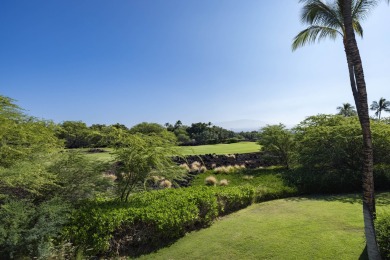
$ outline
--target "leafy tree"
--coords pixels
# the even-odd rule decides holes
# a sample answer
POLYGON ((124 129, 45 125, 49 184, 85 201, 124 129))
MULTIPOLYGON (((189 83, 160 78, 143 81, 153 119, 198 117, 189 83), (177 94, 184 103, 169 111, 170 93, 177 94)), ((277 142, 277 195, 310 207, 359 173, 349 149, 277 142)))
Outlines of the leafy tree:
POLYGON ((151 176, 159 176, 172 181, 173 179, 181 177, 184 171, 172 161, 172 157, 178 155, 177 148, 168 140, 156 135, 149 135, 135 134, 128 137, 125 141, 122 147, 117 148, 114 153, 114 157, 119 163, 117 171, 118 180, 117 184, 119 199, 122 201, 127 201, 131 193, 135 192, 139 188, 145 188, 146 182, 151 176))
POLYGON ((175 135, 171 132, 170 132, 165 128, 161 125, 156 123, 150 123, 144 122, 133 126, 130 130, 130 134, 135 134, 139 133, 145 135, 154 136, 158 136, 163 138, 172 143, 176 143, 177 140, 175 135))
POLYGON ((240 131, 239 136, 242 136, 245 140, 252 141, 257 141, 258 137, 258 131, 252 131, 248 132, 241 132, 240 131))
POLYGON ((40 154, 54 151, 59 148, 61 144, 54 134, 55 125, 48 121, 39 120, 24 114, 22 109, 15 104, 13 99, 0 95, 0 167, 9 167, 19 160, 23 160, 38 156, 40 154))
POLYGON ((185 127, 181 126, 174 130, 174 134, 175 134, 180 145, 185 145, 191 144, 191 139, 187 132, 185 127))
POLYGON ((374 111, 375 111, 375 116, 377 116, 380 121, 381 117, 381 111, 390 112, 390 101, 386 101, 386 99, 382 97, 383 98, 380 98, 379 102, 375 101, 373 101, 370 107, 371 110, 374 111))
POLYGON ((294 150, 296 145, 293 133, 289 130, 282 124, 277 125, 268 125, 262 128, 258 136, 258 143, 262 146, 261 150, 279 158, 281 164, 285 166, 286 168, 290 168, 293 158, 294 150))
POLYGON ((187 133, 189 134, 190 138, 194 140, 196 145, 222 143, 226 141, 230 138, 236 137, 236 134, 232 131, 227 130, 221 127, 215 126, 211 126, 213 125, 209 122, 210 123, 204 123, 201 122, 197 123, 193 123, 190 127, 186 128, 187 133))
POLYGON ((346 117, 355 116, 357 115, 357 113, 354 106, 353 106, 349 103, 343 103, 343 105, 338 107, 337 106, 337 110, 339 110, 338 115, 342 115, 346 117))
POLYGON ((369 114, 368 109, 367 94, 361 58, 355 37, 355 32, 362 37, 363 30, 359 22, 366 17, 370 9, 376 5, 378 1, 374 0, 336 0, 335 2, 327 4, 319 0, 301 0, 304 4, 301 18, 303 22, 309 24, 309 27, 298 34, 294 39, 292 46, 293 50, 306 44, 327 38, 335 39, 339 36, 342 37, 347 60, 350 82, 363 134, 363 147, 362 151, 364 155, 363 166, 363 205, 365 221, 367 245, 370 258, 376 258, 380 257, 375 238, 375 232, 373 222, 375 215, 374 182, 373 181, 373 157, 369 114))
POLYGON ((91 131, 84 122, 80 121, 64 121, 63 123, 59 125, 60 128, 58 129, 57 134, 58 138, 65 140, 65 146, 68 148, 76 148, 89 147, 90 145, 90 135, 91 131))

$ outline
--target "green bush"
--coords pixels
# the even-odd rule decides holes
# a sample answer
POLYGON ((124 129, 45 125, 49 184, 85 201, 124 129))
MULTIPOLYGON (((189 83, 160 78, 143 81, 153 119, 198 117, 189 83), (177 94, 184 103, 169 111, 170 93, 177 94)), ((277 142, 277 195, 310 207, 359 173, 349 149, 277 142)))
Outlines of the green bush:
POLYGON ((250 187, 191 187, 183 189, 170 189, 139 193, 130 196, 128 202, 110 201, 100 201, 88 203, 73 215, 71 225, 66 228, 66 236, 74 243, 90 250, 87 252, 93 255, 117 255, 123 254, 134 256, 151 251, 184 235, 186 232, 210 225, 217 216, 245 207, 252 203, 254 194, 254 189, 250 187))
POLYGON ((380 218, 376 220, 375 225, 376 229, 377 239, 382 256, 385 259, 390 259, 390 213, 386 213, 388 214, 382 214, 380 218))
POLYGON ((72 208, 70 204, 58 198, 54 198, 39 205, 35 205, 28 201, 24 200, 11 200, 6 202, 0 206, 0 237, 0 258, 23 258, 28 256, 34 258, 46 259, 48 255, 53 256, 52 248, 60 241, 63 225, 68 222, 72 208))
POLYGON ((276 159, 277 157, 277 162, 287 168, 290 168, 294 160, 295 154, 296 142, 293 133, 282 124, 277 125, 268 125, 262 128, 259 133, 258 138, 258 142, 261 146, 261 151, 265 152, 269 157, 267 160, 272 158, 276 159))
MULTIPOLYGON (((347 117, 331 115, 320 115, 310 117, 302 122, 295 128, 296 138, 298 145, 298 160, 301 166, 286 175, 287 179, 293 184, 298 186, 303 192, 349 192, 361 190, 361 167, 363 163, 362 154, 362 138, 361 127, 357 117, 347 117)), ((386 165, 390 165, 390 126, 378 121, 372 121, 372 137, 374 154, 375 178, 381 181, 375 183, 385 187, 390 184, 390 180, 386 165)))

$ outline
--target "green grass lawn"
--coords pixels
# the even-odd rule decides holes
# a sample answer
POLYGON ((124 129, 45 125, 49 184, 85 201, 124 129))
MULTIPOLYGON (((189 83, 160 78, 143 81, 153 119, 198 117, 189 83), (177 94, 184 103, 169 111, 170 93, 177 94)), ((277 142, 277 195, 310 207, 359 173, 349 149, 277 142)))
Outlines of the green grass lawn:
POLYGON ((211 154, 215 153, 216 154, 226 154, 243 153, 247 153, 258 152, 260 149, 260 145, 255 142, 237 142, 239 143, 225 144, 206 145, 196 146, 186 146, 180 147, 181 151, 184 155, 194 155, 211 154))
POLYGON ((114 150, 111 148, 99 148, 101 149, 105 151, 106 152, 96 153, 88 153, 89 148, 81 148, 79 149, 73 149, 83 152, 89 158, 93 160, 97 160, 107 162, 113 159, 113 157, 111 153, 114 150))
MULTIPOLYGON (((210 228, 190 233, 172 245, 149 255, 140 258, 145 259, 276 259, 366 259, 361 200, 360 195, 355 195, 308 197, 282 199, 253 205, 247 208, 227 216, 213 224, 210 228)), ((378 196, 378 215, 386 209, 390 211, 390 193, 383 193, 378 196)))
MULTIPOLYGON (((260 150, 260 146, 255 142, 238 142, 240 143, 226 144, 207 145, 195 146, 183 146, 179 147, 179 151, 184 155, 192 155, 211 154, 215 153, 216 154, 225 154, 244 153, 248 153, 257 152, 260 150)), ((111 148, 101 148, 107 152, 99 153, 85 153, 89 158, 103 161, 107 161, 112 160, 112 155, 109 153, 114 150, 111 148)), ((84 152, 89 150, 87 147, 82 149, 76 149, 84 152)))

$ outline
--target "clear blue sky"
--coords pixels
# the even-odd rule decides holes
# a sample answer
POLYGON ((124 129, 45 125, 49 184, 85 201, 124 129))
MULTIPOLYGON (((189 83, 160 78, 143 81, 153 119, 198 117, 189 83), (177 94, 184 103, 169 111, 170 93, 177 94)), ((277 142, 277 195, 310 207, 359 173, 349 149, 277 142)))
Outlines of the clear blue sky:
MULTIPOLYGON (((341 39, 334 42, 329 40, 291 52, 291 43, 294 36, 305 27, 299 20, 301 4, 294 0, 265 1, 261 0, 77 0, 58 1, 47 0, 0 0, 0 94, 16 99, 18 104, 34 116, 60 122, 66 120, 82 120, 88 124, 97 123, 113 124, 118 122, 130 126, 143 121, 163 123, 181 120, 186 124, 200 121, 213 123, 246 119, 275 123, 296 124, 308 116, 320 113, 336 113, 336 107, 346 102, 353 103, 348 77, 346 61, 341 39)), ((365 38, 358 41, 363 61, 370 102, 383 96, 390 100, 390 75, 389 71, 390 55, 390 7, 381 3, 364 22, 365 38)))

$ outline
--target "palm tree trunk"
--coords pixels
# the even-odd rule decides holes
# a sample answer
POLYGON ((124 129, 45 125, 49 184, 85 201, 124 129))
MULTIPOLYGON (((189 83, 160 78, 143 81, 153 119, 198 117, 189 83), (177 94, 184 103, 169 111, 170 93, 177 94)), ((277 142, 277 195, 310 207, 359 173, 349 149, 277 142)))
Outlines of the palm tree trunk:
POLYGON ((349 70, 351 86, 357 110, 360 123, 362 128, 363 138, 363 213, 367 248, 369 259, 381 259, 377 243, 374 225, 373 221, 375 217, 375 202, 374 191, 373 168, 373 154, 371 133, 366 88, 362 63, 360 55, 352 25, 352 15, 351 0, 344 0, 344 15, 345 37, 344 42, 349 70))

